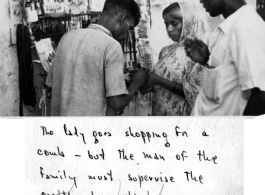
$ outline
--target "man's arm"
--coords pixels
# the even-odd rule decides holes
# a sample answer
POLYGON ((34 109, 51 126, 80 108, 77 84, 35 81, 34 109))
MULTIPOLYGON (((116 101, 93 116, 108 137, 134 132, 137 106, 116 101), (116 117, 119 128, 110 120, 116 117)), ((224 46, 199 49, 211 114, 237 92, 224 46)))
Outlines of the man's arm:
POLYGON ((125 95, 121 95, 108 97, 108 103, 115 112, 117 112, 123 110, 130 102, 131 101, 141 85, 148 79, 148 71, 144 69, 140 69, 134 76, 128 88, 128 90, 129 94, 125 95))
POLYGON ((251 91, 251 96, 249 98, 245 109, 243 115, 248 116, 256 116, 260 115, 265 114, 265 92, 260 90, 259 88, 253 88, 251 91))

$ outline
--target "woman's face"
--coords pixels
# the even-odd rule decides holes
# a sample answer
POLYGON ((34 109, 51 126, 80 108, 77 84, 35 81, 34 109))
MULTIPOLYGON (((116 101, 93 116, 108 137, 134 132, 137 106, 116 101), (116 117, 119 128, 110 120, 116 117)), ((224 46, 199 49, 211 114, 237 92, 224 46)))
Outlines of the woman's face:
POLYGON ((169 36, 173 41, 178 42, 180 40, 182 29, 183 23, 182 14, 180 9, 176 8, 177 9, 174 9, 164 15, 163 14, 164 24, 165 22, 167 32, 169 36))

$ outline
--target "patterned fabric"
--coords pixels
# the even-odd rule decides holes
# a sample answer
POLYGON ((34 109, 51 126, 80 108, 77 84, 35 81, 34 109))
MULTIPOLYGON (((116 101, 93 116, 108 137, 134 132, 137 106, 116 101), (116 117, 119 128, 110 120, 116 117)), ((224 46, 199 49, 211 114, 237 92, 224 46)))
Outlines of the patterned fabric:
POLYGON ((197 96, 201 85, 202 73, 203 67, 190 59, 186 54, 184 48, 184 42, 186 38, 195 38, 193 37, 201 38, 201 34, 202 22, 199 22, 194 14, 195 13, 187 2, 183 1, 179 2, 181 9, 183 17, 183 25, 182 34, 180 40, 172 45, 163 48, 160 53, 159 60, 152 70, 154 73, 168 80, 179 83, 183 84, 185 99, 173 93, 166 89, 159 86, 154 86, 154 93, 152 105, 152 115, 157 116, 189 116, 194 105, 195 100, 197 96))

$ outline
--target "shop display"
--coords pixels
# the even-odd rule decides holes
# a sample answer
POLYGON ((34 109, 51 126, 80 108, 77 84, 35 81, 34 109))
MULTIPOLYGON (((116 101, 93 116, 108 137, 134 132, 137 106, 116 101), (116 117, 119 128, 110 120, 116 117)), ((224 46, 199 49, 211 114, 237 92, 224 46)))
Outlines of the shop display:
POLYGON ((17 34, 16 32, 17 40, 17 52, 19 68, 19 85, 20 99, 20 103, 19 112, 20 116, 23 116, 23 105, 27 106, 32 107, 34 108, 36 104, 36 92, 34 87, 33 70, 32 62, 31 49, 32 43, 30 37, 30 32, 29 27, 23 24, 19 24, 17 28, 17 34))
POLYGON ((50 38, 45 38, 47 39, 43 39, 37 42, 35 42, 35 46, 39 57, 42 65, 44 69, 44 70, 48 72, 52 64, 52 59, 51 59, 55 54, 55 52, 53 48, 52 43, 50 38))
POLYGON ((45 14, 60 13, 69 13, 76 14, 87 13, 89 10, 89 5, 87 0, 43 0, 43 5, 45 13, 45 14))
POLYGON ((98 20, 100 13, 96 13, 92 12, 86 13, 89 8, 87 0, 70 1, 66 0, 27 0, 24 5, 22 5, 21 13, 26 13, 23 17, 23 24, 19 26, 25 26, 24 35, 26 36, 22 36, 23 28, 19 28, 16 38, 18 39, 18 57, 20 72, 20 89, 21 93, 20 116, 23 116, 23 104, 29 106, 28 111, 32 112, 34 116, 45 116, 49 115, 51 91, 45 87, 45 81, 49 70, 52 64, 52 61, 55 55, 56 47, 64 34, 68 31, 80 28, 86 28, 89 24, 98 20), (20 48, 25 48, 25 43, 29 49, 24 51, 20 48), (37 101, 39 106, 36 106, 37 101), (34 11, 34 17, 32 17, 34 11))
MULTIPOLYGON (((144 67, 150 69, 154 65, 153 60, 153 53, 151 45, 150 37, 151 23, 151 6, 149 0, 140 0, 138 2, 141 12, 141 18, 139 23, 137 27, 135 27, 134 31, 131 31, 125 39, 128 46, 122 44, 124 49, 125 63, 125 70, 131 73, 135 72, 139 68, 144 67), (129 52, 127 51, 129 47, 129 52)), ((135 97, 125 109, 123 116, 146 116, 151 114, 151 94, 141 95, 139 92, 135 97)), ((127 74, 126 79, 130 78, 127 74)))
POLYGON ((31 5, 31 4, 30 0, 27 0, 25 4, 25 10, 30 11, 32 10, 31 5))
POLYGON ((139 54, 139 61, 142 67, 149 69, 154 65, 153 60, 152 50, 151 43, 150 35, 151 25, 151 8, 150 1, 148 0, 142 0, 140 4, 139 4, 141 11, 141 18, 139 24, 135 29, 136 33, 137 46, 139 54))
POLYGON ((38 15, 42 15, 41 14, 40 4, 38 0, 36 2, 36 8, 38 15))
POLYGON ((36 10, 35 9, 35 2, 32 0, 30 0, 31 10, 32 11, 36 10))

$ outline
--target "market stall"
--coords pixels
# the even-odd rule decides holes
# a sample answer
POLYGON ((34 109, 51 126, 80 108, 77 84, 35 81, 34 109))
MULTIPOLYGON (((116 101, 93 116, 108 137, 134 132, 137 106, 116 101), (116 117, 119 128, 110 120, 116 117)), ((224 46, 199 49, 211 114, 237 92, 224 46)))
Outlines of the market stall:
MULTIPOLYGON (((56 48, 60 40, 64 34, 70 31, 81 28, 87 28, 89 24, 96 23, 100 16, 105 1, 87 0, 22 0, 22 24, 20 24, 20 37, 18 37, 18 53, 20 64, 28 64, 25 66, 20 65, 20 115, 23 116, 23 109, 22 105, 26 105, 27 109, 34 116, 49 116, 50 104, 49 99, 52 94, 45 85, 45 82, 49 69, 52 65, 52 60, 56 52, 56 48), (22 48, 29 48, 23 50, 22 48)), ((137 2, 141 11, 141 17, 139 25, 128 33, 124 39, 120 41, 124 56, 125 63, 124 68, 125 79, 129 80, 131 75, 139 68, 143 67, 150 69, 157 63, 159 52, 163 47, 172 43, 171 39, 168 38, 167 33, 164 27, 164 22, 161 16, 163 9, 175 1, 157 0, 138 0, 137 2)), ((127 116, 147 116, 151 114, 152 101, 152 97, 151 93, 144 95, 137 93, 131 102, 120 115, 127 116)), ((211 18, 197 1, 192 0, 190 1, 200 21, 201 34, 203 35, 202 39, 207 43, 207 37, 210 37, 213 30, 223 19, 223 17, 211 18)), ((264 1, 261 0, 256 2, 259 9, 264 9, 264 1)))

